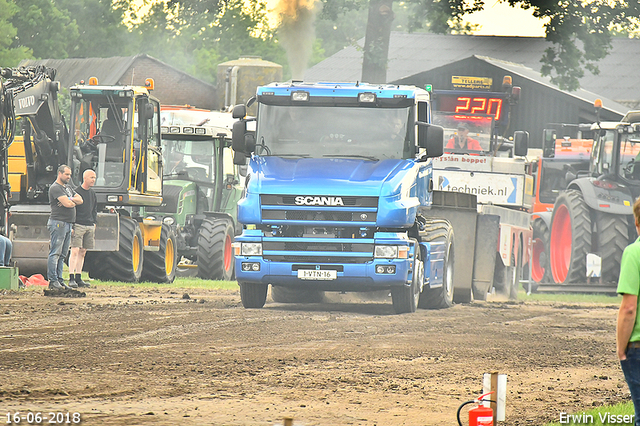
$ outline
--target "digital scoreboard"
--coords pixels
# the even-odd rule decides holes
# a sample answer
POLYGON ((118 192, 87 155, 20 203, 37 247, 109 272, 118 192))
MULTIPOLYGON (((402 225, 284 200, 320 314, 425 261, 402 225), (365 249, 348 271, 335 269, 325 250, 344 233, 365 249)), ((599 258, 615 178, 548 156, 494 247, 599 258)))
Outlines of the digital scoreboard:
POLYGON ((508 117, 508 112, 509 105, 508 94, 504 93, 490 92, 450 91, 445 90, 441 91, 434 90, 434 112, 439 113, 456 114, 473 116, 476 115, 493 117, 496 122, 500 123, 508 117))

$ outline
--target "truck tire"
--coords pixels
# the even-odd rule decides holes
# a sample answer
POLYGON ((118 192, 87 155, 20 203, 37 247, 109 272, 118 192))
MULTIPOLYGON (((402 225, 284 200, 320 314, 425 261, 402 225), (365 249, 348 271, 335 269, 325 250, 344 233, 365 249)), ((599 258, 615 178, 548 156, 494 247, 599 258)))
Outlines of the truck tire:
POLYGON ((449 224, 439 228, 437 233, 432 230, 428 233, 438 235, 438 238, 444 238, 445 246, 445 252, 443 268, 443 285, 439 288, 432 289, 425 287, 419 298, 418 307, 430 309, 444 309, 453 306, 453 292, 454 288, 453 283, 453 268, 455 259, 454 255, 453 234, 453 230, 449 224))
POLYGON ((545 222, 541 218, 536 218, 532 225, 533 230, 532 243, 531 267, 532 291, 536 291, 539 283, 553 283, 553 278, 551 272, 551 268, 549 260, 549 251, 550 231, 545 222))
POLYGON ((592 235, 591 230, 591 221, 589 211, 581 193, 576 190, 567 190, 559 195, 555 203, 552 218, 549 249, 551 270, 554 282, 560 284, 583 282, 586 278, 586 255, 590 251, 592 235))
POLYGON ((419 303, 421 282, 424 282, 424 265, 419 252, 421 250, 417 244, 411 285, 394 288, 391 289, 392 302, 394 310, 396 314, 411 313, 415 312, 419 303))
POLYGON ((301 289, 296 289, 279 286, 275 286, 271 285, 271 297, 274 302, 281 303, 322 303, 324 300, 324 291, 301 289))
POLYGON ((229 281, 232 279, 234 270, 234 258, 232 248, 232 244, 234 237, 234 232, 232 223, 228 220, 218 220, 204 219, 199 230, 197 255, 198 277, 210 280, 222 280, 229 281))
POLYGON ((100 252, 98 251, 87 252, 89 258, 84 261, 91 278, 95 278, 107 281, 138 282, 142 275, 144 255, 144 250, 142 234, 137 222, 131 218, 120 217, 119 251, 100 252))
POLYGON ((621 215, 616 215, 600 212, 596 212, 596 220, 598 247, 598 251, 601 257, 601 277, 603 283, 617 282, 619 276, 621 259, 624 249, 629 243, 627 221, 625 217, 621 215))
POLYGON ((156 252, 150 251, 145 252, 142 275, 141 280, 162 283, 170 283, 174 281, 177 269, 176 238, 172 228, 166 224, 162 225, 159 251, 156 252))
POLYGON ((240 290, 241 301, 244 308, 261 308, 265 305, 268 289, 268 284, 256 283, 251 283, 239 282, 240 290))

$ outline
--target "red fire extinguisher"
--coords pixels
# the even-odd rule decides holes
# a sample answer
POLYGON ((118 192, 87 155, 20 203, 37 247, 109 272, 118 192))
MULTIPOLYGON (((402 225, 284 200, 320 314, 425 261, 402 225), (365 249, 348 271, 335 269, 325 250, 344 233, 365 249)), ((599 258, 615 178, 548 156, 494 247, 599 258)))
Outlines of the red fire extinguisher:
POLYGON ((483 398, 495 392, 490 392, 480 396, 477 399, 468 401, 462 404, 458 409, 457 418, 459 426, 463 426, 460 420, 460 412, 462 408, 466 405, 474 403, 480 404, 479 405, 469 410, 469 426, 494 426, 493 421, 493 409, 489 407, 483 407, 482 402, 486 401, 490 401, 483 398))

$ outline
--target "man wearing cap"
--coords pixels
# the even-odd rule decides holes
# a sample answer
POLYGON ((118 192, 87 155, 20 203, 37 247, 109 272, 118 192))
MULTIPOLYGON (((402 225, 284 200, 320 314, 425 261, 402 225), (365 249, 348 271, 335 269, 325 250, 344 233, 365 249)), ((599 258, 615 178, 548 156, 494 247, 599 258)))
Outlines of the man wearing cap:
POLYGON ((472 138, 468 137, 469 130, 463 122, 458 125, 458 130, 457 134, 452 137, 448 142, 445 149, 460 150, 470 150, 481 151, 483 150, 479 142, 472 138))

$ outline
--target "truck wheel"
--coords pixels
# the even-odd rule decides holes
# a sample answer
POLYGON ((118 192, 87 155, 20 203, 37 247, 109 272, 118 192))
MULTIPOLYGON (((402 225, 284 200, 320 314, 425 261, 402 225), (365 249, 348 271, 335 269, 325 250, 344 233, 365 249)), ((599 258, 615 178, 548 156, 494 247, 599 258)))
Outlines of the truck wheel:
POLYGON ((545 222, 537 217, 532 224, 533 232, 532 240, 531 271, 532 286, 531 290, 536 291, 539 283, 552 283, 553 281, 549 259, 549 251, 550 231, 545 222))
POLYGON ((170 283, 174 281, 176 274, 177 267, 176 240, 175 234, 169 225, 163 224, 162 226, 159 250, 158 252, 149 251, 145 253, 141 280, 162 283, 170 283))
POLYGON ((614 215, 600 212, 596 212, 596 221, 598 245, 598 250, 601 257, 601 273, 602 281, 607 283, 612 282, 617 282, 619 278, 621 258, 625 247, 629 244, 628 237, 628 230, 626 218, 621 215, 614 215))
POLYGON ((420 298, 420 283, 424 281, 424 271, 423 262, 419 253, 419 245, 416 249, 417 252, 415 258, 411 285, 391 289, 392 302, 394 310, 396 314, 411 313, 415 312, 420 298))
POLYGON ((223 280, 227 281, 232 280, 234 264, 234 258, 232 248, 232 244, 234 236, 233 224, 227 220, 216 220, 204 219, 200 227, 198 238, 197 262, 198 268, 198 277, 211 280, 223 280))
POLYGON ((512 254, 511 265, 509 266, 504 265, 502 258, 498 255, 496 258, 496 262, 494 272, 494 286, 496 294, 504 298, 514 300, 513 297, 517 298, 517 287, 519 280, 519 270, 521 270, 521 266, 519 267, 515 259, 515 255, 512 254))
POLYGON ((514 258, 512 253, 512 256, 513 274, 510 278, 510 286, 509 299, 514 301, 518 299, 518 292, 521 280, 522 280, 523 267, 522 262, 522 245, 519 245, 518 252, 518 257, 514 258))
POLYGON ((142 233, 136 221, 130 218, 120 217, 119 251, 114 251, 104 252, 94 251, 88 252, 85 261, 86 268, 89 272, 90 277, 108 281, 138 282, 141 277, 143 266, 143 259, 144 255, 142 233))
POLYGON ((576 190, 567 190, 559 195, 556 200, 553 212, 549 248, 551 270, 553 278, 556 283, 566 284, 585 281, 586 277, 586 255, 590 251, 592 234, 591 229, 591 221, 588 208, 581 193, 576 190))
POLYGON ((324 300, 324 291, 299 289, 295 289, 279 286, 271 286, 271 297, 274 302, 281 303, 322 303, 324 300))
POLYGON ((421 295, 417 307, 431 309, 442 309, 451 307, 453 304, 453 273, 454 261, 453 230, 449 227, 442 230, 446 232, 444 261, 443 266, 443 285, 439 288, 430 289, 425 287, 421 295))
POLYGON ((241 301, 244 308, 262 308, 266 301, 267 294, 268 288, 268 284, 254 283, 249 283, 239 282, 240 290, 241 301))

